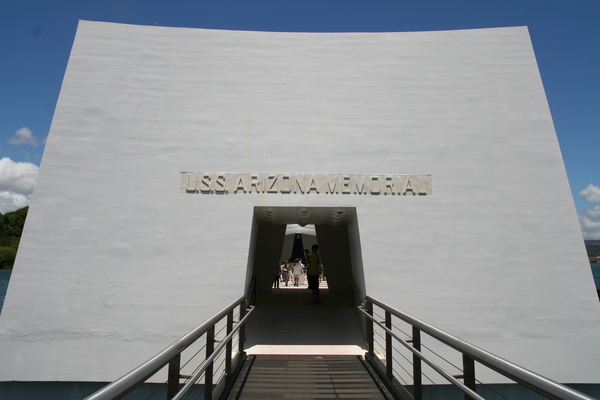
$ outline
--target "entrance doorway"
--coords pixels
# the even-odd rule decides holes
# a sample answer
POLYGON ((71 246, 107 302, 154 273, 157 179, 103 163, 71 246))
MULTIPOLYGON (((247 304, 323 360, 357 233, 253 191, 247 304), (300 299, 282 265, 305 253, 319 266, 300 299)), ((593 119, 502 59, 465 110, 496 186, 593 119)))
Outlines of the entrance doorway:
POLYGON ((365 354, 364 339, 356 307, 366 294, 356 208, 322 207, 305 208, 293 207, 255 207, 247 272, 247 290, 256 290, 256 311, 248 326, 247 353, 252 354, 365 354), (291 259, 294 245, 290 241, 298 243, 297 239, 302 239, 302 247, 310 250, 312 244, 318 243, 320 256, 326 275, 326 285, 321 286, 321 304, 311 304, 311 291, 304 286, 273 289, 275 274, 282 257, 291 259), (286 227, 297 223, 302 229, 314 224, 314 235, 302 234, 298 237, 291 231, 286 243, 286 227))
MULTIPOLYGON (((249 292, 255 287, 258 294, 271 292, 276 267, 281 262, 282 250, 284 246, 286 229, 288 225, 296 224, 300 226, 314 225, 321 260, 326 270, 328 288, 331 293, 349 292, 355 294, 357 298, 362 299, 365 293, 365 284, 356 207, 255 207, 254 212, 246 281, 246 287, 249 292)), ((304 247, 310 249, 310 245, 304 247)))

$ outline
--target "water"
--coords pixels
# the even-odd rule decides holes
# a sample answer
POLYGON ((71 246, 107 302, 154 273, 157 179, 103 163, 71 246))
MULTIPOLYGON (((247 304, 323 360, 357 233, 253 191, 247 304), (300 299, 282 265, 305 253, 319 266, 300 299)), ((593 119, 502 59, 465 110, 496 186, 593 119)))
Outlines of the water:
POLYGON ((594 263, 596 264, 591 264, 591 265, 593 276, 595 283, 597 289, 600 290, 600 263, 594 263))
POLYGON ((0 312, 1 314, 2 307, 4 302, 5 296, 10 278, 12 270, 13 269, 0 269, 0 312))

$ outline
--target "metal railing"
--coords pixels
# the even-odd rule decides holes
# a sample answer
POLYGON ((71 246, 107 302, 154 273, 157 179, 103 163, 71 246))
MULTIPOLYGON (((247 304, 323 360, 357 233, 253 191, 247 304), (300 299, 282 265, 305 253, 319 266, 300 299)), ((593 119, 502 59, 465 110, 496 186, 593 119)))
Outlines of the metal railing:
POLYGON ((218 393, 222 392, 225 386, 233 382, 226 382, 232 378, 232 373, 243 361, 246 332, 246 323, 254 308, 249 305, 249 297, 245 295, 240 297, 218 313, 158 354, 130 372, 86 398, 86 400, 97 400, 120 399, 148 380, 168 365, 168 379, 164 384, 166 388, 166 398, 177 400, 181 399, 199 386, 197 382, 204 376, 203 395, 204 400, 210 400, 218 393), (181 373, 182 352, 204 336, 206 337, 206 344, 197 354, 205 348, 205 355, 191 375, 185 375, 181 373), (219 380, 214 383, 215 361, 218 357, 222 357, 224 352, 224 361, 219 367, 222 371, 219 380), (223 324, 226 336, 220 340, 215 337, 215 328, 218 324, 223 324), (235 310, 239 306, 238 321, 233 321, 236 315, 235 310), (236 350, 233 344, 235 337, 238 341, 236 350), (182 386, 181 380, 186 381, 182 386))
POLYGON ((549 399, 594 400, 589 396, 514 364, 442 331, 369 296, 365 296, 364 304, 358 308, 366 317, 366 338, 368 350, 367 357, 382 378, 395 388, 399 397, 421 400, 423 396, 423 364, 425 364, 463 392, 464 399, 485 399, 475 391, 482 386, 475 377, 475 362, 479 363, 549 399), (462 372, 454 376, 422 353, 423 342, 422 333, 442 344, 459 352, 462 356, 462 372), (399 352, 393 347, 396 341, 412 354, 412 394, 399 385, 395 375, 393 357, 399 352), (394 317, 405 322, 412 327, 411 337, 404 339, 398 335, 399 331, 394 331, 394 317), (376 354, 375 349, 376 342, 375 333, 375 326, 386 335, 378 345, 384 350, 376 354), (376 306, 385 312, 384 321, 379 321, 372 306, 376 306))

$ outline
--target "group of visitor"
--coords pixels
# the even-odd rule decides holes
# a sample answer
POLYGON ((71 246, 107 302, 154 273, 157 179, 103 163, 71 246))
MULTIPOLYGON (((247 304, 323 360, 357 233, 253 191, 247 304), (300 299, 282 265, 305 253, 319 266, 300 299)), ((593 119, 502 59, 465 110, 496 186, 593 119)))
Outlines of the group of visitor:
POLYGON ((307 249, 305 249, 306 256, 304 259, 298 258, 294 260, 287 260, 276 266, 276 272, 273 285, 274 288, 279 288, 281 283, 285 283, 286 287, 291 280, 293 286, 299 286, 301 278, 306 275, 308 282, 308 289, 312 290, 313 294, 311 304, 320 304, 319 283, 323 278, 323 269, 318 251, 318 245, 313 245, 311 255, 307 249))
POLYGON ((286 287, 291 280, 293 286, 299 286, 300 279, 306 272, 304 260, 297 258, 294 260, 286 260, 276 267, 276 274, 274 282, 274 288, 279 288, 279 283, 285 283, 286 287))

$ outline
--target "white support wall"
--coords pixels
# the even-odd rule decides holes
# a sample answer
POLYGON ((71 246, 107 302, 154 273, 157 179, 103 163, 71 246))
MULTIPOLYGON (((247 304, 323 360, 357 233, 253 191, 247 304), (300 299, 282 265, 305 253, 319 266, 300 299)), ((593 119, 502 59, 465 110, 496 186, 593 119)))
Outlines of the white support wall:
POLYGON ((396 33, 281 33, 224 31, 124 25, 81 21, 78 29, 0 321, 0 381, 111 381, 148 358, 241 295, 246 287, 254 207, 356 207, 356 224, 351 226, 350 237, 360 239, 360 249, 351 249, 352 257, 362 257, 366 293, 494 353, 561 382, 599 383, 600 310, 554 128, 526 27, 440 32, 396 33), (180 192, 180 172, 432 175, 432 193, 426 196, 257 194, 204 195, 180 192))

